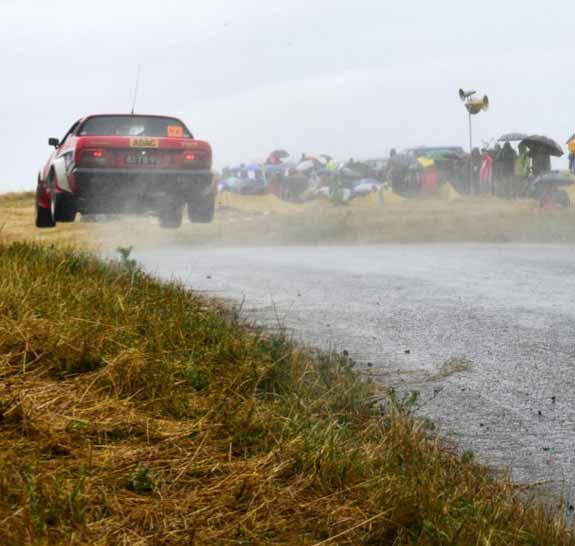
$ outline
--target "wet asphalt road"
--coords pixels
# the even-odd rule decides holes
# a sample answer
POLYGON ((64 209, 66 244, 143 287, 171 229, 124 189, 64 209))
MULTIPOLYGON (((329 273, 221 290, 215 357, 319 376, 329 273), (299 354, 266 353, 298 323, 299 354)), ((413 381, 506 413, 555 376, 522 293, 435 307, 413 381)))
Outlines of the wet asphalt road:
POLYGON ((374 373, 388 384, 420 392, 419 414, 433 419, 442 434, 454 440, 463 449, 472 449, 482 462, 510 468, 513 478, 522 482, 550 481, 552 489, 575 499, 575 247, 555 245, 390 245, 365 247, 309 247, 206 249, 171 248, 135 255, 147 269, 165 278, 177 278, 197 290, 243 302, 244 315, 270 325, 287 327, 297 339, 325 349, 346 350, 361 364, 371 363, 374 373))

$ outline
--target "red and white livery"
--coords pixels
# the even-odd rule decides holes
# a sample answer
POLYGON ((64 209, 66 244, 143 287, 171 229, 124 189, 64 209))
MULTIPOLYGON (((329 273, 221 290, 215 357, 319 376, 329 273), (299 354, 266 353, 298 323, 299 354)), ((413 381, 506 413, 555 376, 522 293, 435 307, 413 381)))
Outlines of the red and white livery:
POLYGON ((55 148, 43 170, 39 173, 36 195, 36 226, 42 228, 53 227, 59 222, 73 222, 78 214, 89 215, 99 214, 152 213, 158 215, 162 227, 175 228, 180 227, 185 208, 191 222, 210 222, 214 217, 215 193, 212 170, 212 150, 207 142, 195 139, 183 122, 176 118, 163 116, 118 114, 120 115, 93 115, 81 119, 74 124, 62 139, 51 138, 48 143, 55 148))

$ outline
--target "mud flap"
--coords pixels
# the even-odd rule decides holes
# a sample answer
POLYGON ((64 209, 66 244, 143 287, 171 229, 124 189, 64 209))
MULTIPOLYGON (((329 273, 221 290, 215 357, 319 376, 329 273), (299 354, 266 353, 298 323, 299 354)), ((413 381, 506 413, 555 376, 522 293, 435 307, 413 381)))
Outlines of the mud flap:
POLYGON ((41 173, 39 173, 38 178, 36 196, 37 207, 38 206, 45 209, 51 209, 51 196, 47 189, 46 183, 42 181, 41 177, 41 173))

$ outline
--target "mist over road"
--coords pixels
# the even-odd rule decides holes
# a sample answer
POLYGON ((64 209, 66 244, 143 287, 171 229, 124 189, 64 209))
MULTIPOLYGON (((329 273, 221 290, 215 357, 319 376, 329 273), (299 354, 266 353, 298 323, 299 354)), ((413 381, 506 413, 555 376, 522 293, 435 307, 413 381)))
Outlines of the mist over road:
POLYGON ((322 349, 348 350, 351 356, 388 384, 420 392, 419 414, 433 419, 443 434, 455 440, 462 449, 473 449, 482 462, 510 467, 515 480, 529 482, 550 479, 553 488, 573 498, 575 487, 575 246, 556 245, 387 245, 383 246, 322 247, 229 248, 195 249, 175 247, 137 253, 135 257, 150 271, 166 279, 177 278, 196 290, 242 302, 244 316, 272 326, 283 325, 299 340, 322 349))

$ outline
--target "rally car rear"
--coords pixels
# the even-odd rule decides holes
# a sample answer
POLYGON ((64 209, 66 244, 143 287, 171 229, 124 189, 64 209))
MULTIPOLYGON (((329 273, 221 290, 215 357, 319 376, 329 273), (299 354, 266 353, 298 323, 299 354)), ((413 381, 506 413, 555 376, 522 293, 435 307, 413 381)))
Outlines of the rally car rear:
POLYGON ((163 227, 178 227, 181 223, 184 209, 187 205, 189 219, 194 222, 210 222, 214 213, 215 193, 211 172, 212 154, 208 143, 194 139, 183 123, 176 119, 158 116, 121 116, 93 116, 81 121, 63 141, 57 143, 57 151, 52 159, 43 181, 39 182, 40 194, 37 206, 51 207, 53 225, 59 221, 72 221, 77 212, 84 215, 107 214, 157 214, 163 227))

